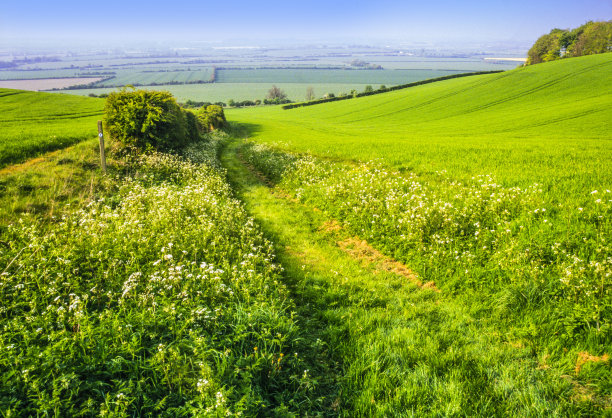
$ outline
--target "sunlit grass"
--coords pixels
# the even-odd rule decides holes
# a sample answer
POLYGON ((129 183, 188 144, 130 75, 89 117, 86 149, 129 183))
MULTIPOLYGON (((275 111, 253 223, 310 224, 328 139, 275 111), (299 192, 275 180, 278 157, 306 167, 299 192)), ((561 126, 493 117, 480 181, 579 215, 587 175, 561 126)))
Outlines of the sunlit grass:
POLYGON ((97 135, 97 120, 101 120, 103 101, 96 99, 22 91, 7 89, 0 89, 0 167, 13 163, 21 162, 45 152, 56 150, 86 139, 92 138, 97 135))

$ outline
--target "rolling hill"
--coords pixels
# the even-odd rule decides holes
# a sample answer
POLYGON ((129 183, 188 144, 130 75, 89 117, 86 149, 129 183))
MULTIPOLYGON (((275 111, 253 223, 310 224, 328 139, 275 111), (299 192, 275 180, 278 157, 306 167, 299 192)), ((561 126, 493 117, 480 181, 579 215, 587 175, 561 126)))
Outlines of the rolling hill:
POLYGON ((104 101, 97 99, 55 94, 31 92, 11 89, 0 89, 0 167, 23 161, 40 153, 62 148, 88 138, 93 138, 96 134, 96 121, 101 118, 104 101))
POLYGON ((609 184, 612 179, 609 168, 612 133, 612 53, 546 63, 496 74, 454 79, 374 96, 290 110, 275 108, 242 109, 228 111, 228 118, 246 126, 252 139, 285 149, 351 160, 380 159, 390 166, 423 174, 444 170, 457 178, 470 177, 474 174, 493 174, 502 182, 510 184, 526 184, 534 182, 558 183, 570 179, 572 184, 563 185, 573 188, 586 186, 594 181, 609 184))

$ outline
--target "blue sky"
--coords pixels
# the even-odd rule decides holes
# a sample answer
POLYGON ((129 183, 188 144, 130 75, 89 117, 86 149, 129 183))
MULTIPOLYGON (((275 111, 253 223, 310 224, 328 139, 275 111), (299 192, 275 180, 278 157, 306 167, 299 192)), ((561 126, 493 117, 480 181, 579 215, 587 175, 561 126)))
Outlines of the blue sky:
POLYGON ((0 7, 0 37, 5 41, 26 39, 135 40, 216 40, 239 39, 253 40, 280 39, 395 39, 409 41, 461 41, 534 40, 554 27, 568 28, 577 26, 588 20, 612 20, 612 0, 466 0, 422 0, 418 1, 378 0, 282 0, 202 0, 150 1, 108 0, 103 2, 48 0, 2 0, 0 7))

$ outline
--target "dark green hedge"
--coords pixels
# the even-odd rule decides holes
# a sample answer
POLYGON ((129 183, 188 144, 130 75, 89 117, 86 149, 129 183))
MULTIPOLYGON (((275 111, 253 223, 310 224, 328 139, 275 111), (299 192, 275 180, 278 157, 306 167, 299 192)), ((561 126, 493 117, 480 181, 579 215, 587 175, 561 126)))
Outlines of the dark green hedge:
POLYGON ((125 89, 119 92, 110 93, 106 101, 104 111, 104 123, 107 131, 112 139, 118 142, 124 148, 168 150, 180 148, 188 143, 199 139, 198 123, 195 115, 180 108, 173 96, 169 92, 163 91, 135 90, 129 91, 125 89))

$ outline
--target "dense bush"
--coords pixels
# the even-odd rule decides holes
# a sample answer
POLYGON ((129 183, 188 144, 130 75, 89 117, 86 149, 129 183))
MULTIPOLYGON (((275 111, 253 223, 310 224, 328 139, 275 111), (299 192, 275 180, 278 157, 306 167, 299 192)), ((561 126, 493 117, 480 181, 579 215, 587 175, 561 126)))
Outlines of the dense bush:
POLYGON ((129 91, 125 89, 121 91, 109 94, 104 108, 104 121, 107 131, 111 137, 125 148, 166 150, 179 148, 200 137, 193 117, 187 115, 187 112, 180 108, 173 96, 169 92, 161 91, 137 90, 129 91))
POLYGON ((197 113, 197 118, 200 124, 200 129, 204 132, 209 132, 221 128, 225 126, 227 122, 224 114, 223 107, 216 105, 211 105, 204 107, 200 108, 197 113))

